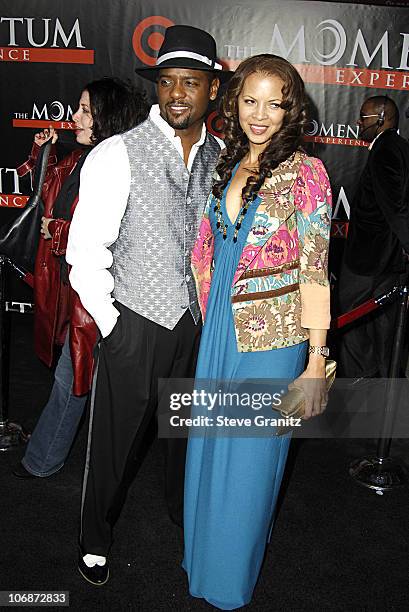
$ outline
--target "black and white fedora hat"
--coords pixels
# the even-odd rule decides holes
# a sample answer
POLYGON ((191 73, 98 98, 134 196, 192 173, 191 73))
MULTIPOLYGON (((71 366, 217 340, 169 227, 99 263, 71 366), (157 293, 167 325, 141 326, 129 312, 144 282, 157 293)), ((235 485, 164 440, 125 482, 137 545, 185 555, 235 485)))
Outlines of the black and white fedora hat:
POLYGON ((212 36, 203 30, 191 26, 183 25, 176 25, 166 28, 164 40, 160 48, 155 67, 139 67, 134 71, 139 75, 152 81, 157 80, 159 70, 166 68, 188 68, 206 71, 213 71, 216 77, 222 82, 227 81, 233 73, 229 71, 224 70, 222 66, 217 60, 216 42, 212 36))

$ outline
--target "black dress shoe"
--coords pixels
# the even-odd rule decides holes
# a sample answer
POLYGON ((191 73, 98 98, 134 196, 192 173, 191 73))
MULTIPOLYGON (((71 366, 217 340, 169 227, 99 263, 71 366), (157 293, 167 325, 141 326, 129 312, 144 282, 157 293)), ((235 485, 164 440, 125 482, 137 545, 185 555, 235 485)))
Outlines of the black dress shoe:
POLYGON ((108 562, 107 560, 104 566, 96 565, 92 567, 88 567, 85 563, 83 559, 82 552, 79 553, 78 569, 83 578, 92 584, 96 586, 102 586, 108 581, 109 577, 109 569, 108 562))
POLYGON ((29 472, 25 467, 24 467, 22 463, 20 463, 13 469, 12 474, 16 477, 20 479, 30 479, 41 478, 29 472))

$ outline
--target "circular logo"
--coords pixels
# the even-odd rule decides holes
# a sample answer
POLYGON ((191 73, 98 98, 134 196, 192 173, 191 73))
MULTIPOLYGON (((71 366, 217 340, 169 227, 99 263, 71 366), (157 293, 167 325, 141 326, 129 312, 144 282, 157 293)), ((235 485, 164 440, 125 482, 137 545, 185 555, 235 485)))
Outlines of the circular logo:
POLYGON ((209 132, 214 135, 222 139, 224 138, 223 129, 223 120, 217 111, 212 111, 214 112, 210 113, 206 121, 206 125, 209 132))
POLYGON ((64 107, 61 102, 57 101, 55 101, 51 103, 50 108, 50 119, 55 121, 59 121, 63 119, 64 113, 64 107))
POLYGON ((317 27, 322 26, 320 30, 317 32, 315 44, 315 51, 312 52, 314 57, 321 65, 334 65, 339 61, 345 52, 347 43, 347 39, 345 30, 340 22, 332 19, 328 19, 321 22, 317 27), (333 40, 324 40, 324 32, 330 33, 333 40), (331 49, 331 43, 334 47, 328 53, 324 53, 321 49, 322 47, 331 49), (318 41, 319 47, 316 45, 318 41))
POLYGON ((318 122, 314 119, 309 122, 305 125, 304 132, 306 136, 314 136, 318 133, 319 127, 318 122))
POLYGON ((132 39, 133 48, 136 55, 143 63, 149 66, 155 66, 157 53, 161 46, 164 39, 164 32, 166 28, 174 25, 174 22, 165 17, 156 15, 143 19, 136 27, 132 39))

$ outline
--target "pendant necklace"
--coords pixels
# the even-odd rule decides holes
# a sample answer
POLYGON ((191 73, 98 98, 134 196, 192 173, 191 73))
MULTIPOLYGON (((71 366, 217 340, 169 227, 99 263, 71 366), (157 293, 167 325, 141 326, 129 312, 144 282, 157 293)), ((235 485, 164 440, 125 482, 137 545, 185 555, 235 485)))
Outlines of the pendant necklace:
MULTIPOLYGON (((227 232, 228 226, 223 218, 223 214, 221 210, 221 202, 218 197, 215 201, 214 211, 216 216, 216 225, 217 229, 221 232, 224 240, 227 238, 227 232)), ((233 238, 233 242, 237 242, 238 233, 240 229, 244 218, 247 213, 248 209, 250 205, 250 201, 242 199, 242 205, 236 220, 234 233, 233 238)))

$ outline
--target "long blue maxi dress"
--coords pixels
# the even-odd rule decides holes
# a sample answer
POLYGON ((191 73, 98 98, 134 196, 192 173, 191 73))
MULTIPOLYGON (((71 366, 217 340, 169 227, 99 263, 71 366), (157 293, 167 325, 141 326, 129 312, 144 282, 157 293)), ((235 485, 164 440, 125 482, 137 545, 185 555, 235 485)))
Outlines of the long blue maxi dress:
MULTIPOLYGON (((185 552, 183 566, 188 574, 190 595, 206 599, 211 604, 221 609, 232 610, 250 602, 259 573, 271 529, 275 507, 289 448, 290 436, 250 437, 218 437, 205 435, 189 438, 186 465, 184 530, 185 534, 185 552)), ((210 220, 215 239, 214 270, 201 341, 196 374, 196 379, 215 379, 220 380, 285 378, 294 379, 303 371, 306 353, 306 343, 275 350, 241 353, 237 351, 231 304, 231 288, 235 272, 260 199, 256 199, 250 206, 238 233, 237 242, 233 241, 234 227, 227 215, 225 200, 228 184, 221 201, 221 211, 228 229, 225 241, 216 226, 215 212, 211 209, 210 220)))

